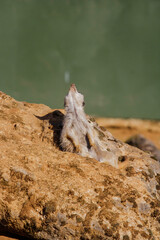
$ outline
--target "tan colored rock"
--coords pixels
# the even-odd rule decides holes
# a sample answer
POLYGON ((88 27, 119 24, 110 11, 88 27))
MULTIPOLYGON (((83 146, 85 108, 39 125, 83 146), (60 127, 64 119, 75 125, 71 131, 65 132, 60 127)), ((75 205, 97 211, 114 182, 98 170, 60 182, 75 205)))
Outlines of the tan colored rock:
POLYGON ((122 141, 126 141, 129 138, 137 134, 141 134, 145 137, 149 139, 160 149, 160 121, 136 119, 121 119, 115 118, 117 119, 109 118, 97 118, 96 120, 98 124, 105 127, 106 128, 114 134, 114 136, 122 140, 122 141))
MULTIPOLYGON (((44 116, 53 111, 49 107, 42 105, 19 102, 1 92, 0 95, 0 147, 1 145, 0 157, 0 228, 9 233, 15 233, 20 236, 24 236, 33 239, 59 240, 64 239, 118 239, 122 240, 127 239, 151 239, 160 240, 160 166, 158 162, 153 159, 149 155, 138 149, 124 144, 124 155, 118 169, 90 158, 85 158, 73 153, 63 152, 57 147, 58 141, 53 145, 54 134, 51 125, 51 119, 41 120, 33 115, 44 116)), ((56 121, 56 116, 52 124, 56 121)))

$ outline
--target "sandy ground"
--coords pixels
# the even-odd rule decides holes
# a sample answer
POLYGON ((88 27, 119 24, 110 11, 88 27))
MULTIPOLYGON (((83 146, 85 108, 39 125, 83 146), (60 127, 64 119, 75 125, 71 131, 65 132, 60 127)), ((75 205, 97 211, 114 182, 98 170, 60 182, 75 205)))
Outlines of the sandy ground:
POLYGON ((135 119, 113 119, 101 118, 97 118, 96 121, 97 121, 99 125, 106 127, 113 135, 115 137, 123 141, 125 141, 132 136, 136 135, 137 134, 141 134, 152 141, 159 149, 160 147, 160 121, 154 121, 135 119))
MULTIPOLYGON (((139 120, 131 119, 126 120, 122 119, 114 119, 98 118, 97 120, 98 124, 105 127, 117 138, 123 141, 125 141, 130 137, 136 134, 142 134, 147 138, 153 141, 154 144, 159 148, 160 148, 160 122, 156 121, 139 120)), ((5 240, 16 239, 14 238, 9 238, 1 235, 0 238, 0 240, 5 240)))

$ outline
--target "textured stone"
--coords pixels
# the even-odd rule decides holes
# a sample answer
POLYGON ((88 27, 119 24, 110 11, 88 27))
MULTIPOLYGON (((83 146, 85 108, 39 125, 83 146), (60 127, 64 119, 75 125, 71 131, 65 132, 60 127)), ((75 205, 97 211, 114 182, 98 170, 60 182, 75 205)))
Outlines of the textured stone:
POLYGON ((32 239, 54 239, 58 240, 65 239, 127 239, 152 239, 159 240, 160 222, 159 214, 160 210, 160 167, 159 162, 151 158, 150 155, 136 148, 122 143, 124 156, 123 161, 119 162, 119 168, 116 169, 106 163, 102 163, 90 158, 85 158, 73 153, 63 152, 59 149, 59 140, 58 138, 61 127, 60 123, 63 118, 63 114, 54 111, 48 107, 40 104, 34 104, 19 102, 1 92, 0 95, 0 141, 1 145, 0 158, 0 231, 4 231, 9 234, 13 233, 22 238, 26 237, 32 239), (34 116, 47 116, 49 117, 38 118, 34 116))

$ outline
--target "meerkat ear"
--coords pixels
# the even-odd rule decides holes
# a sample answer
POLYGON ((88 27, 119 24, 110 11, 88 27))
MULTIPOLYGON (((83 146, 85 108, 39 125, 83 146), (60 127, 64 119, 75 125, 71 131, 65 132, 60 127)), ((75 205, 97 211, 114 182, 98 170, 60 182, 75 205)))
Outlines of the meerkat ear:
POLYGON ((66 98, 64 98, 64 107, 66 107, 66 98))
POLYGON ((85 106, 85 102, 83 100, 82 106, 85 106))

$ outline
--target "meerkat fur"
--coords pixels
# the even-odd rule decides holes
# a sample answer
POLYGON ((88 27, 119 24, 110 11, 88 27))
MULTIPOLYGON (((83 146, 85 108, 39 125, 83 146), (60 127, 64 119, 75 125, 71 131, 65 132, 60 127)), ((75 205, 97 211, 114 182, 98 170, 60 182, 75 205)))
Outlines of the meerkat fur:
POLYGON ((66 114, 64 118, 62 131, 60 139, 61 143, 61 146, 64 151, 73 152, 85 157, 95 158, 97 160, 101 162, 106 162, 115 167, 118 167, 118 158, 121 154, 120 150, 118 150, 114 143, 115 140, 111 133, 109 133, 106 129, 104 133, 95 121, 93 121, 87 117, 84 111, 84 96, 77 91, 75 84, 72 84, 66 97, 65 98, 64 103, 66 114))

